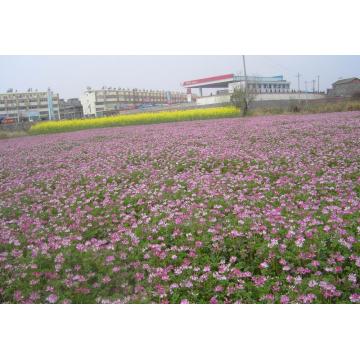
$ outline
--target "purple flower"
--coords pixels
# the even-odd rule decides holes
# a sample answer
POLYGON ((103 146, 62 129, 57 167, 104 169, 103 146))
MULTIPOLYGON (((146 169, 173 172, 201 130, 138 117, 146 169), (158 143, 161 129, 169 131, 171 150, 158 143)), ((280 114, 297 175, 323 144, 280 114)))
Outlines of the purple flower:
POLYGON ((107 284, 111 282, 111 280, 110 276, 107 275, 103 277, 102 282, 105 284, 107 284))
POLYGON ((219 285, 217 285, 214 289, 215 292, 222 292, 224 290, 223 286, 219 285))
POLYGON ((352 303, 360 303, 360 294, 351 294, 349 298, 352 303))
POLYGON ((110 263, 114 261, 115 260, 115 256, 111 255, 109 256, 107 256, 106 259, 106 263, 110 263))
POLYGON ((251 278, 253 279, 252 280, 256 287, 262 287, 265 283, 267 279, 265 276, 255 276, 251 278))
POLYGON ((358 302, 358 269, 360 265, 358 250, 358 195, 359 121, 360 111, 338 113, 254 117, 245 122, 234 119, 184 122, 99 129, 35 137, 24 137, 0 141, 1 167, 0 236, 2 248, 0 252, 0 271, 6 281, 0 292, 5 301, 20 303, 57 301, 111 303, 165 303, 190 299, 195 302, 205 299, 212 303, 261 302, 299 303, 332 302, 358 302))
POLYGON ((305 241, 305 238, 304 237, 300 237, 296 239, 295 242, 296 246, 298 247, 302 247, 305 241))
POLYGON ((310 294, 302 295, 299 296, 298 299, 299 302, 304 304, 308 304, 313 302, 316 298, 316 295, 311 293, 310 294))
POLYGON ((46 299, 49 303, 53 303, 52 304, 57 302, 58 298, 58 296, 54 294, 50 294, 46 299))

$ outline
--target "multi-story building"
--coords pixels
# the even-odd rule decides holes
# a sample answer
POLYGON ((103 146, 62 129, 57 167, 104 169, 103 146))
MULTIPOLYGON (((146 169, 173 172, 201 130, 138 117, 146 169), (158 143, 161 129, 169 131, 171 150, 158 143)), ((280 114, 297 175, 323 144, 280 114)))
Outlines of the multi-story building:
POLYGON ((18 92, 11 89, 4 93, 0 93, 0 116, 11 118, 18 122, 33 120, 54 120, 60 118, 59 107, 59 95, 52 92, 50 89, 46 92, 33 91, 30 89, 25 92, 18 92))
POLYGON ((101 116, 114 114, 124 110, 140 107, 146 105, 157 105, 170 104, 185 103, 187 100, 187 95, 184 93, 171 91, 153 90, 127 89, 104 88, 100 90, 93 90, 89 88, 80 99, 83 108, 84 116, 88 117, 95 116, 101 116))
MULTIPOLYGON (((189 95, 192 89, 198 89, 200 97, 203 97, 203 89, 223 89, 228 90, 229 93, 232 93, 235 87, 245 88, 245 84, 247 84, 247 89, 254 93, 286 93, 290 92, 290 82, 286 81, 282 75, 269 77, 259 76, 243 76, 237 75, 230 73, 232 74, 226 74, 191 80, 183 82, 181 85, 186 88, 189 95)), ((190 96, 188 101, 191 101, 190 96)))
POLYGON ((247 76, 246 78, 243 76, 236 76, 235 74, 233 83, 229 84, 229 92, 231 93, 234 87, 241 87, 245 88, 245 83, 247 83, 247 87, 251 92, 256 93, 286 93, 290 92, 290 82, 286 81, 282 75, 278 76, 269 77, 247 76))
POLYGON ((60 100, 59 104, 60 112, 60 119, 76 119, 83 118, 83 107, 79 99, 77 98, 72 98, 67 100, 61 99, 60 100))

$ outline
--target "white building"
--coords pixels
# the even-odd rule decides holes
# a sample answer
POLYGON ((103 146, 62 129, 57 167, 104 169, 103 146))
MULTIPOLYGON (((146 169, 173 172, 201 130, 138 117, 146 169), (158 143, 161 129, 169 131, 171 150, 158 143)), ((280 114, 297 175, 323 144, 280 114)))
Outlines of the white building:
MULTIPOLYGON (((217 89, 217 95, 222 95, 232 93, 235 87, 245 88, 245 84, 247 84, 247 88, 253 93, 290 93, 290 82, 286 81, 282 75, 269 77, 261 76, 242 76, 231 73, 227 74, 214 76, 203 78, 184 81, 181 85, 186 88, 189 94, 191 94, 192 89, 198 89, 201 98, 203 95, 203 89, 217 89)), ((193 100, 189 97, 188 102, 193 100)))
POLYGON ((100 90, 93 90, 89 88, 80 98, 81 103, 83 107, 84 116, 87 117, 111 115, 119 112, 122 110, 130 109, 145 105, 154 105, 186 103, 187 97, 185 93, 172 91, 154 90, 128 89, 122 89, 104 88, 100 90))
POLYGON ((245 88, 245 82, 249 90, 254 93, 286 93, 290 92, 290 82, 284 80, 283 76, 263 77, 253 76, 249 76, 245 78, 244 76, 234 76, 234 82, 229 84, 229 93, 232 93, 234 88, 238 87, 245 88))
POLYGON ((33 120, 54 120, 60 118, 59 107, 59 95, 54 93, 49 90, 46 92, 33 91, 30 89, 26 92, 15 92, 11 89, 4 93, 0 93, 0 117, 8 117, 13 119, 18 122, 33 120))

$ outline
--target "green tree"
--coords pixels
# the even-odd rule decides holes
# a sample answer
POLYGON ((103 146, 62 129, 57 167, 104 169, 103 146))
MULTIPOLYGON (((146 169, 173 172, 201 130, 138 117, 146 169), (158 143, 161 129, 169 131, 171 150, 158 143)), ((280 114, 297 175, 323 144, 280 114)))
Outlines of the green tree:
POLYGON ((250 90, 245 88, 239 87, 235 87, 231 96, 231 103, 237 108, 241 110, 243 116, 246 116, 248 112, 249 107, 251 103, 254 99, 255 98, 255 94, 249 91, 250 90))

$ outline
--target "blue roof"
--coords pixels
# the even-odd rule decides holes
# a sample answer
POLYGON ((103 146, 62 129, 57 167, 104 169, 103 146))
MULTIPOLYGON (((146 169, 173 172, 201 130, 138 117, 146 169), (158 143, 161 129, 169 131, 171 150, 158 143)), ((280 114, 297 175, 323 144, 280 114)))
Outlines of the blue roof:
MULTIPOLYGON (((268 77, 264 76, 247 76, 246 79, 248 81, 270 82, 279 81, 285 81, 283 75, 279 75, 275 76, 268 77)), ((234 80, 236 81, 240 81, 245 80, 245 76, 234 76, 234 80)))

